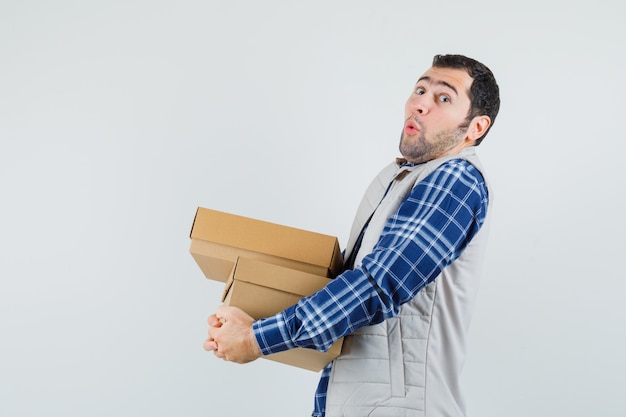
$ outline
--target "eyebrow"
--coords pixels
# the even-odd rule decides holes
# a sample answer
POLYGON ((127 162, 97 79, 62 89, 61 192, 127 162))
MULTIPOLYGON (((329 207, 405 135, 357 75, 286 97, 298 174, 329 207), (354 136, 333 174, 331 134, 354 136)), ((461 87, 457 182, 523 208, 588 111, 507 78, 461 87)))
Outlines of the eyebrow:
POLYGON ((418 79, 418 83, 421 81, 426 81, 433 84, 438 85, 443 85, 451 89, 458 97, 458 92, 456 88, 452 85, 444 81, 440 80, 434 81, 428 76, 424 76, 418 79))

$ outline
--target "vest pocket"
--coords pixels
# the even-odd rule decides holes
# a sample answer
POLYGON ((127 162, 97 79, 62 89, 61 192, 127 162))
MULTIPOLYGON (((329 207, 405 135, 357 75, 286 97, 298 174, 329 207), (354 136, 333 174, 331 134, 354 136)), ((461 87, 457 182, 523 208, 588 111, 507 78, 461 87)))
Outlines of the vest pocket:
POLYGON ((387 319, 388 349, 391 396, 394 397, 404 397, 406 393, 405 390, 405 381, 403 357, 402 344, 402 336, 400 318, 398 317, 387 319))

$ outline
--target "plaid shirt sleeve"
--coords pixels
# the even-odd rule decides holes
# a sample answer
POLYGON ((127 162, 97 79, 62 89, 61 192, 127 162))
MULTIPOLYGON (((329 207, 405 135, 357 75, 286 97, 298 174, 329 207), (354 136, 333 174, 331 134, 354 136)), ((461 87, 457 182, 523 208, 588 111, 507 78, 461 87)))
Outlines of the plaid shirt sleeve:
POLYGON ((346 271, 328 283, 326 287, 272 317, 256 321, 253 326, 256 338, 264 355, 299 347, 309 348, 325 351, 338 339, 364 326, 379 323, 386 319, 397 315, 401 305, 409 301, 423 288, 437 277, 443 269, 457 258, 482 225, 486 215, 488 196, 483 178, 476 168, 466 161, 458 159, 447 162, 414 187, 408 197, 388 220, 378 241, 372 252, 363 258, 362 264, 354 269, 346 271))

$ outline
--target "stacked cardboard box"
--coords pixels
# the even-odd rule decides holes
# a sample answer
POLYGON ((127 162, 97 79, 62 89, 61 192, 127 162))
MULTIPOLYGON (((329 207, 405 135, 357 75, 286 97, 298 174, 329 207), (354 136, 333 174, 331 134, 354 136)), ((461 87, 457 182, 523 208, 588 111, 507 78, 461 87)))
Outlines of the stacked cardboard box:
MULTIPOLYGON (((327 284, 331 279, 271 264, 253 259, 239 257, 227 282, 222 299, 225 304, 239 307, 255 319, 269 317, 298 302, 302 297, 312 294, 327 284)), ((309 349, 298 348, 266 356, 265 358, 279 362, 315 371, 319 371, 341 353, 342 339, 333 345, 327 352, 321 352, 309 349)))
POLYGON ((247 257, 321 276, 333 277, 341 272, 343 261, 337 238, 326 235, 200 207, 197 211, 191 231, 191 243, 190 252, 208 279, 226 282, 238 256, 247 257))
MULTIPOLYGON (((296 303, 300 298, 312 294, 326 285, 330 279, 340 273, 343 262, 337 238, 331 236, 199 207, 196 213, 190 236, 191 240, 190 252, 207 279, 226 282, 222 300, 225 304, 239 307, 255 319, 271 316, 296 303)), ((297 349, 266 356, 264 358, 315 371, 319 371, 340 353, 342 344, 341 338, 326 353, 308 349, 297 349)))

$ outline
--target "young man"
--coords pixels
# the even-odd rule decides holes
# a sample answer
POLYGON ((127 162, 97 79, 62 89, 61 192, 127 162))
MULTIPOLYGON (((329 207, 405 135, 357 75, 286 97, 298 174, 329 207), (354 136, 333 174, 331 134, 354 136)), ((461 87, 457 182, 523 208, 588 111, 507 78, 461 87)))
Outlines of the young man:
POLYGON ((314 416, 365 416, 404 417, 465 416, 465 407, 459 386, 459 378, 464 359, 466 338, 477 289, 486 241, 489 200, 488 186, 475 151, 495 121, 500 105, 499 88, 491 71, 481 63, 460 55, 434 56, 432 66, 419 79, 407 102, 399 149, 403 157, 383 169, 366 191, 357 213, 346 249, 346 270, 323 289, 273 317, 255 321, 239 309, 221 305, 209 319, 209 337, 204 344, 205 349, 226 360, 245 363, 264 355, 298 347, 326 350, 340 337, 346 336, 342 354, 324 369, 315 398, 314 416))

